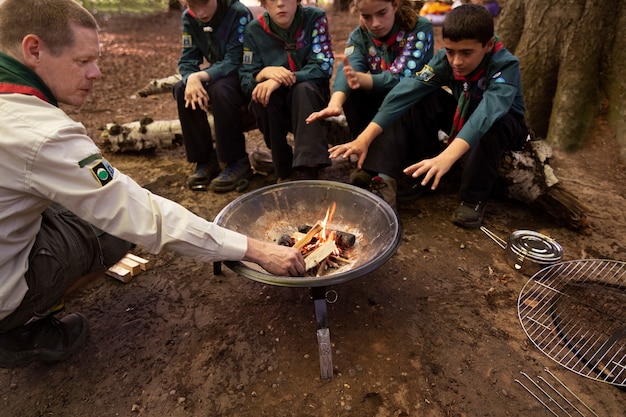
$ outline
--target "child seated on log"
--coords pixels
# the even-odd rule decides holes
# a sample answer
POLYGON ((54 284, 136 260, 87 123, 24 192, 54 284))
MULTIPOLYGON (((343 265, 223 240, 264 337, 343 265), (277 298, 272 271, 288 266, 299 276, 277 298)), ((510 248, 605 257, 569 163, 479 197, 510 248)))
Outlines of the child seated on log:
POLYGON ((266 10, 245 28, 243 62, 239 71, 242 89, 252 100, 250 107, 267 146, 271 150, 274 170, 279 182, 291 179, 317 179, 322 168, 329 165, 328 145, 321 122, 306 124, 305 119, 311 114, 325 107, 330 97, 329 81, 332 74, 334 58, 326 14, 323 10, 316 7, 302 7, 299 0, 261 0, 261 4, 266 10), (287 139, 288 132, 293 132, 294 140, 293 150, 287 139))
MULTIPOLYGON (((419 16, 418 12, 409 0, 353 0, 353 6, 360 16, 360 25, 352 31, 346 43, 344 62, 340 65, 333 84, 333 93, 327 107, 318 112, 311 114, 307 119, 307 123, 326 118, 345 114, 351 136, 354 139, 364 129, 374 116, 386 95, 402 78, 418 72, 434 55, 434 37, 432 24, 427 18, 419 16)), ((350 175, 350 183, 368 189, 373 178, 380 173, 386 173, 385 166, 373 171, 357 169, 350 175)), ((415 160, 397 158, 400 167, 404 167, 415 160)))
POLYGON ((443 151, 405 168, 404 173, 415 178, 423 177, 420 183, 424 187, 432 182, 430 189, 436 189, 442 178, 458 160, 464 157, 460 191, 461 204, 453 214, 452 221, 457 225, 475 228, 482 224, 486 201, 498 177, 497 168, 505 150, 521 150, 528 137, 518 58, 505 49, 494 33, 493 18, 487 9, 478 4, 465 4, 450 10, 443 23, 442 32, 444 48, 414 77, 405 77, 388 93, 378 112, 362 133, 354 141, 329 149, 331 158, 357 156, 359 167, 373 166, 370 161, 394 157, 412 146, 435 149, 439 146, 438 129, 450 132, 447 145, 443 151), (413 144, 397 143, 393 135, 380 133, 400 128, 414 132, 413 144), (449 114, 447 121, 433 117, 433 106, 441 107, 443 114, 449 114), (447 98, 442 92, 445 86, 453 92, 447 98))
POLYGON ((187 7, 182 14, 182 53, 177 65, 183 79, 173 86, 173 94, 177 101, 178 111, 187 158, 195 167, 187 182, 190 189, 203 190, 209 188, 215 192, 227 192, 235 189, 241 180, 249 178, 252 174, 246 151, 243 118, 248 102, 240 87, 238 72, 242 57, 244 28, 252 18, 249 9, 237 0, 180 0, 187 7), (216 145, 214 150, 211 128, 207 118, 208 110, 213 112, 216 145), (224 166, 220 173, 220 163, 224 166), (203 66, 205 60, 208 66, 203 66))

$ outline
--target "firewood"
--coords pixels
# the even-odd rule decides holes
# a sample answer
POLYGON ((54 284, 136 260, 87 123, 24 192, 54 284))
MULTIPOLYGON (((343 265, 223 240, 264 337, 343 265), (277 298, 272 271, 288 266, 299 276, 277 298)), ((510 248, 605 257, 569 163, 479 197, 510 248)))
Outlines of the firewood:
POLYGON ((105 274, 125 283, 128 283, 133 277, 128 269, 125 268, 118 264, 115 264, 105 271, 105 274))
POLYGON ((129 271, 133 277, 137 275, 142 272, 141 265, 137 262, 127 257, 123 257, 118 263, 118 265, 124 268, 129 270, 129 271))
POLYGON ((332 239, 326 241, 309 253, 305 260, 306 269, 307 271, 311 269, 319 264, 323 261, 337 249, 336 243, 332 239))
POLYGON ((109 268, 105 273, 107 275, 126 283, 130 281, 135 276, 148 269, 149 261, 131 253, 128 253, 114 265, 109 268))
POLYGON ((589 233, 592 228, 586 214, 591 210, 577 199, 575 195, 565 189, 560 183, 549 163, 553 156, 553 151, 551 147, 545 140, 537 139, 528 142, 522 151, 506 152, 498 171, 499 176, 504 183, 508 197, 539 209, 558 222, 573 230, 584 233, 589 233))
POLYGON ((148 260, 138 256, 131 253, 126 253, 125 257, 138 263, 139 263, 140 267, 142 271, 145 271, 149 269, 149 262, 148 260))
MULTIPOLYGON (((352 247, 356 242, 356 236, 351 233, 332 229, 331 232, 335 233, 335 240, 339 248, 346 249, 352 247)), ((304 233, 308 232, 312 227, 308 225, 299 225, 298 229, 300 233, 304 233)))
POLYGON ((182 131, 179 120, 174 120, 152 121, 149 117, 139 121, 135 121, 121 125, 116 123, 111 123, 106 125, 106 129, 102 132, 101 137, 104 147, 111 152, 138 152, 153 151, 159 148, 172 148, 178 146, 182 146, 182 131))
POLYGON ((304 237, 294 244, 293 247, 300 250, 305 246, 312 240, 314 236, 318 234, 322 229, 323 228, 320 222, 317 222, 307 233, 304 237))

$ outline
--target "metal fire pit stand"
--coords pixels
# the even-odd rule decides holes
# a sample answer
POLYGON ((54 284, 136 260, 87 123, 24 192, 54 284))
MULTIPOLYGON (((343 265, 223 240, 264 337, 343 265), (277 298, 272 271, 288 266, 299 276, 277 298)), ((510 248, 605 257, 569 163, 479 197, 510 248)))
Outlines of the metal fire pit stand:
MULTIPOLYGON (((317 336, 320 361, 320 375, 321 379, 327 379, 332 378, 333 374, 332 353, 332 347, 330 339, 330 332, 328 326, 327 297, 327 292, 326 287, 320 286, 311 288, 312 297, 314 302, 315 314, 317 325, 317 336)), ((213 275, 222 275, 222 262, 213 262, 213 275)))
POLYGON ((317 337, 319 350, 320 364, 321 379, 325 379, 332 378, 333 374, 332 355, 332 348, 330 340, 330 332, 328 326, 327 301, 326 296, 327 292, 325 287, 312 287, 312 295, 314 302, 316 321, 318 326, 317 333, 317 337))
POLYGON ((336 301, 328 297, 335 291, 326 291, 327 286, 339 284, 372 272, 390 259, 396 251, 401 242, 402 228, 393 209, 383 200, 369 191, 354 186, 333 181, 311 180, 290 182, 267 186, 241 195, 222 209, 214 219, 215 224, 232 230, 241 232, 263 241, 277 241, 277 236, 310 219, 316 221, 331 204, 336 204, 336 210, 331 225, 338 229, 357 234, 360 240, 356 248, 355 261, 349 268, 322 276, 300 277, 274 276, 251 264, 239 261, 214 262, 214 275, 221 274, 221 262, 240 276, 270 285, 311 288, 317 324, 317 335, 320 358, 321 378, 332 378, 333 370, 327 304, 336 301))

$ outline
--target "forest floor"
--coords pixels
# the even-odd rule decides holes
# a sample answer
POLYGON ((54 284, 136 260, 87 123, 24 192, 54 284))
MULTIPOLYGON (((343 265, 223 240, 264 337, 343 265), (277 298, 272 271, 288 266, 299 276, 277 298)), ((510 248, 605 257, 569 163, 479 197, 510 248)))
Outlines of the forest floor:
MULTIPOLYGON (((214 275, 212 266, 175 253, 148 254, 139 249, 134 252, 150 260, 152 268, 125 284, 110 277, 99 281, 66 300, 66 311, 80 311, 90 319, 92 332, 86 348, 62 364, 37 364, 0 372, 0 404, 2 416, 230 416, 234 417, 377 416, 538 416, 579 415, 553 392, 557 404, 548 400, 530 380, 551 382, 585 414, 606 417, 623 416, 626 394, 618 387, 579 375, 554 362, 529 340, 518 318, 517 298, 530 278, 514 270, 505 260, 505 252, 479 230, 465 230, 450 223, 450 215, 457 205, 458 177, 446 176, 439 190, 398 209, 404 232, 398 252, 376 271, 329 288, 338 299, 328 305, 334 377, 321 379, 313 300, 309 289, 269 285, 246 279, 225 268, 222 275, 214 275), (594 413, 588 410, 555 382, 553 374, 594 413), (548 404, 554 413, 538 401, 524 386, 548 404)), ((495 198, 487 207, 485 226, 504 238, 517 229, 536 230, 555 239, 563 248, 565 260, 596 258, 626 261, 626 170, 614 137, 601 118, 583 149, 571 154, 556 149, 551 165, 564 186, 589 207, 590 233, 568 230, 537 210, 506 198, 495 198)), ((133 94, 151 80, 174 74, 180 47, 180 17, 177 11, 144 16, 128 15, 100 16, 102 51, 100 65, 104 75, 82 109, 67 109, 73 118, 83 123, 97 143, 107 122, 127 123, 148 116, 156 120, 177 119, 174 99, 168 94, 140 98, 133 94)), ((175 200, 200 216, 212 219, 240 193, 192 192, 184 186, 191 169, 180 146, 144 155, 106 153, 114 166, 154 192, 175 200)), ((346 37, 358 21, 353 14, 328 11, 336 55, 340 57, 346 37)), ((251 182, 251 190, 273 183, 273 178, 256 175, 251 182)), ((346 170, 337 168, 324 174, 326 179, 346 181, 346 170)), ((258 132, 249 132, 250 143, 258 142, 258 132)))

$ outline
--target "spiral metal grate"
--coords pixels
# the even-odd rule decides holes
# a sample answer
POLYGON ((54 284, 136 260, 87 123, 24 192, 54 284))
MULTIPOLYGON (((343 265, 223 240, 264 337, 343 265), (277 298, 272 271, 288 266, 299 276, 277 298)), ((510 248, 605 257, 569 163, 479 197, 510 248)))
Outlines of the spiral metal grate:
POLYGON ((578 260, 558 263, 537 272, 523 287, 518 300, 518 314, 524 331, 537 348, 553 360, 568 369, 583 376, 622 387, 626 387, 626 263, 617 260, 578 260))

